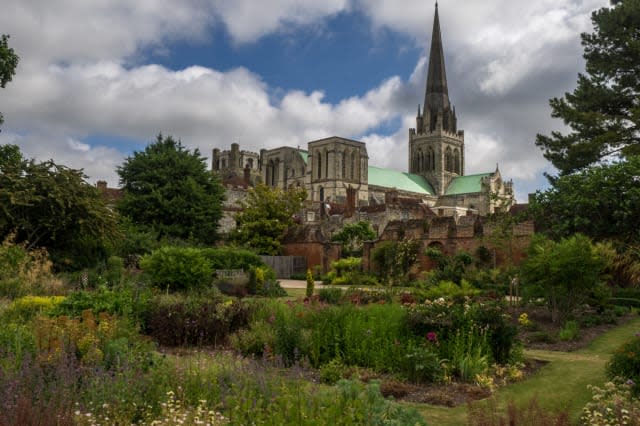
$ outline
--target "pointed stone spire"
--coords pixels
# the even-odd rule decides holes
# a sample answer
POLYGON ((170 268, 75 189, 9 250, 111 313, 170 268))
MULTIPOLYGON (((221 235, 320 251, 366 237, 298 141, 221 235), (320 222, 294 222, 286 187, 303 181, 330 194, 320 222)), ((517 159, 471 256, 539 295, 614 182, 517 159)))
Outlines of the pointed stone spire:
POLYGON ((443 120, 444 130, 455 132, 455 115, 451 110, 451 106, 448 94, 448 88, 446 74, 444 57, 437 2, 436 3, 428 70, 424 107, 424 111, 430 111, 434 121, 438 114, 442 114, 443 120))

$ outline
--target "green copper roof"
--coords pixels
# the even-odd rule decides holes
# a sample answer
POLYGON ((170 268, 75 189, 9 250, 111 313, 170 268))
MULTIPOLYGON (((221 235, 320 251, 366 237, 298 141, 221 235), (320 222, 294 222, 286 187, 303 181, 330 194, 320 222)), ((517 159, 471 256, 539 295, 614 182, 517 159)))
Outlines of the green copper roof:
POLYGON ((302 158, 305 163, 308 163, 308 152, 306 151, 298 151, 302 158))
POLYGON ((434 190, 424 177, 413 174, 401 172, 394 170, 368 166, 368 184, 388 188, 395 188, 399 190, 423 194, 432 195, 434 194, 434 190))
POLYGON ((482 178, 487 177, 492 175, 492 173, 480 173, 482 174, 477 174, 457 177, 453 179, 446 189, 445 195, 454 195, 470 193, 474 193, 481 192, 482 188, 481 184, 482 178))

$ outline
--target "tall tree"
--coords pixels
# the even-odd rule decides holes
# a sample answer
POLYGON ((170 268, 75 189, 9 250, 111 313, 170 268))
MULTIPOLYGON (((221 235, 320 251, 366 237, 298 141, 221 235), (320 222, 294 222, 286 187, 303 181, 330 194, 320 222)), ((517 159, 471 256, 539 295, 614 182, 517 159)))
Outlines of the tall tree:
POLYGON ((613 6, 596 11, 591 15, 595 30, 592 34, 585 33, 581 35, 587 74, 579 74, 576 89, 562 98, 550 99, 553 117, 562 119, 571 130, 567 135, 555 131, 549 136, 537 135, 536 143, 543 151, 545 156, 559 170, 561 175, 568 174, 613 156, 624 158, 634 154, 640 154, 640 30, 640 0, 621 0, 612 2, 613 6))
POLYGON ((0 146, 0 240, 12 233, 16 233, 16 242, 23 242, 30 247, 43 247, 48 249, 58 267, 76 267, 87 266, 104 256, 110 240, 117 234, 115 216, 106 206, 97 189, 86 182, 86 177, 81 170, 75 170, 55 163, 51 160, 38 163, 33 160, 24 159, 18 147, 14 145, 0 146))
POLYGON ((192 152, 170 136, 165 138, 160 133, 154 143, 148 145, 143 152, 136 152, 117 169, 124 192, 123 200, 117 205, 120 213, 130 218, 133 223, 157 232, 160 237, 185 239, 199 243, 210 244, 218 239, 218 223, 222 215, 222 203, 224 199, 224 189, 215 176, 207 170, 205 161, 197 148, 192 152))
POLYGON ((555 179, 552 187, 544 192, 540 191, 536 193, 530 209, 537 223, 543 227, 549 235, 555 238, 568 237, 575 233, 581 233, 598 240, 610 239, 631 243, 640 243, 640 223, 637 216, 640 211, 640 156, 629 156, 627 161, 609 165, 601 165, 555 179))
MULTIPOLYGON (((15 70, 19 62, 19 58, 13 49, 8 46, 9 35, 4 35, 0 35, 0 87, 5 88, 7 83, 10 82, 15 74, 15 70)), ((3 117, 0 112, 0 125, 3 125, 3 117)))
POLYGON ((261 184, 250 190, 245 200, 241 202, 242 211, 236 217, 237 228, 231 233, 231 239, 239 244, 255 250, 260 254, 269 255, 277 255, 281 253, 283 239, 289 227, 294 224, 294 217, 302 208, 302 204, 308 195, 304 189, 291 189, 283 191, 278 188, 273 189, 261 184))

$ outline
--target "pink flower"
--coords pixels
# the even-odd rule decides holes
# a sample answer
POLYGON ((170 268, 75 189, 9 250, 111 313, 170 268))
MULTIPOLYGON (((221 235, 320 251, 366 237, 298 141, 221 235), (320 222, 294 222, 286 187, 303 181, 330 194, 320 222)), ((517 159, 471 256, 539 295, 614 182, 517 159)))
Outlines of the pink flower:
POLYGON ((433 343, 437 343, 437 333, 432 331, 427 333, 426 338, 429 341, 433 343))

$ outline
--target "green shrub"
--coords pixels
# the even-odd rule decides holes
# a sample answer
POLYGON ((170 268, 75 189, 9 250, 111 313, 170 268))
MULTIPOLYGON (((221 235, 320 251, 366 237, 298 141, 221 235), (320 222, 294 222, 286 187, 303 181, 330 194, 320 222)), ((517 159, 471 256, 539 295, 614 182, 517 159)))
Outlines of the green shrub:
POLYGON ((340 288, 321 288, 318 293, 320 301, 330 304, 338 304, 341 302, 343 295, 343 290, 340 288))
POLYGON ((356 257, 348 257, 350 258, 340 259, 335 261, 331 263, 331 269, 336 272, 337 277, 341 277, 351 273, 357 272, 361 270, 362 264, 362 258, 356 257))
POLYGON ((402 365, 402 374, 409 380, 415 383, 432 383, 441 381, 444 375, 444 371, 443 367, 445 360, 441 359, 435 347, 432 344, 430 348, 424 344, 420 345, 410 342, 406 350, 402 365))
POLYGON ((273 327, 266 321, 259 321, 252 324, 250 328, 241 329, 230 336, 230 341, 231 347, 246 356, 255 356, 260 357, 272 350, 275 345, 275 335, 273 327))
POLYGON ((393 294, 389 291, 385 289, 350 288, 344 292, 344 300, 356 305, 366 305, 372 303, 391 303, 393 300, 393 294))
MULTIPOLYGON (((490 349, 490 357, 492 361, 501 364, 509 362, 512 355, 512 350, 517 340, 517 327, 508 321, 509 317, 504 312, 502 305, 489 303, 479 304, 472 304, 456 303, 442 299, 424 304, 407 306, 407 325, 415 336, 424 336, 430 332, 436 332, 441 343, 441 347, 444 348, 444 343, 450 341, 462 330, 486 330, 486 341, 490 349)), ((450 354, 441 351, 440 355, 444 358, 450 359, 450 354)))
POLYGON ((377 234, 371 227, 370 223, 366 221, 360 221, 360 222, 345 225, 340 231, 332 236, 332 241, 342 243, 342 256, 346 257, 355 256, 355 257, 362 256, 363 246, 364 241, 369 241, 377 238, 377 234))
POLYGON ((210 263, 199 249, 184 247, 176 247, 166 246, 153 251, 151 254, 146 255, 141 259, 140 264, 143 270, 151 276, 153 284, 162 289, 181 290, 202 287, 211 284, 213 270, 210 263))
POLYGON ((83 290, 70 293, 66 298, 57 303, 50 313, 53 316, 58 316, 65 315, 74 318, 80 317, 83 311, 89 309, 96 315, 102 312, 118 315, 132 320, 134 324, 139 324, 145 315, 150 305, 153 296, 151 288, 132 286, 123 286, 116 288, 112 288, 100 287, 93 291, 89 291, 83 290))
POLYGON ((593 244, 590 239, 581 234, 577 234, 571 237, 555 242, 538 235, 534 236, 528 249, 528 255, 521 268, 521 275, 525 292, 529 292, 532 297, 540 295, 545 298, 554 323, 571 316, 575 309, 590 299, 601 300, 606 293, 603 289, 604 285, 605 272, 608 262, 603 246, 593 244))
POLYGON ((460 283, 467 269, 474 262, 472 257, 467 251, 458 251, 454 256, 447 256, 437 248, 432 247, 425 249, 425 255, 434 262, 436 263, 436 267, 433 271, 435 281, 451 281, 455 283, 460 283))
POLYGON ((576 340, 579 336, 579 327, 578 322, 574 321, 567 321, 559 332, 558 336, 561 341, 571 341, 576 340))
POLYGON ((477 289, 462 278, 460 286, 451 281, 440 281, 436 286, 428 288, 422 295, 429 299, 433 299, 441 297, 456 299, 461 299, 465 297, 472 297, 477 295, 481 292, 477 289))
POLYGON ((312 273, 310 269, 307 270, 306 279, 306 296, 308 297, 312 297, 314 293, 314 291, 315 281, 312 273))
POLYGON ((144 320, 145 332, 160 344, 169 346, 192 345, 216 345, 224 343, 231 333, 248 324, 250 306, 244 302, 231 300, 224 300, 220 297, 205 297, 198 295, 176 295, 160 295, 151 303, 144 320))
POLYGON ((628 307, 640 308, 640 298, 634 298, 616 297, 613 297, 609 298, 609 303, 615 305, 615 306, 628 307))
POLYGON ((619 378, 631 385, 631 390, 635 396, 640 395, 640 333, 637 333, 634 337, 619 347, 613 354, 606 367, 607 375, 610 379, 619 378))
POLYGON ((201 253, 207 260, 210 266, 213 271, 220 270, 242 269, 246 272, 253 268, 266 266, 260 257, 255 253, 249 250, 235 247, 226 247, 207 248, 201 249, 201 253))
POLYGON ((14 361, 13 367, 18 368, 25 359, 34 357, 36 353, 36 339, 32 327, 26 325, 13 322, 7 322, 3 321, 0 325, 0 359, 2 359, 0 366, 5 367, 9 367, 8 362, 14 361))
POLYGON ((10 233, 0 245, 0 297, 15 298, 27 295, 53 295, 60 294, 62 290, 62 282, 54 276, 52 270, 52 263, 49 259, 47 251, 43 249, 27 250, 22 244, 15 244, 13 240, 14 236, 10 233))
POLYGON ((286 291, 281 287, 279 282, 277 281, 275 271, 271 268, 265 265, 264 266, 252 267, 249 274, 249 282, 247 286, 247 290, 251 294, 268 297, 282 297, 287 296, 286 291))
POLYGON ((3 316, 8 319, 15 320, 22 322, 26 322, 40 314, 46 315, 54 309, 59 304, 64 301, 65 297, 61 296, 25 296, 15 300, 8 306, 3 316))
POLYGON ((527 340, 528 342, 533 343, 556 343, 558 339, 552 334, 548 332, 542 331, 537 331, 529 334, 527 340))
POLYGON ((416 263, 420 245, 420 241, 409 239, 398 241, 385 241, 377 245, 372 252, 373 265, 377 273, 386 281, 393 285, 398 284, 405 278, 408 273, 410 268, 416 263))
POLYGON ((320 382, 331 385, 335 384, 338 380, 342 379, 344 375, 348 368, 344 364, 339 358, 336 358, 323 365, 320 368, 320 382))
POLYGON ((612 289, 612 296, 618 298, 623 298, 640 299, 640 288, 622 288, 619 287, 612 289))

